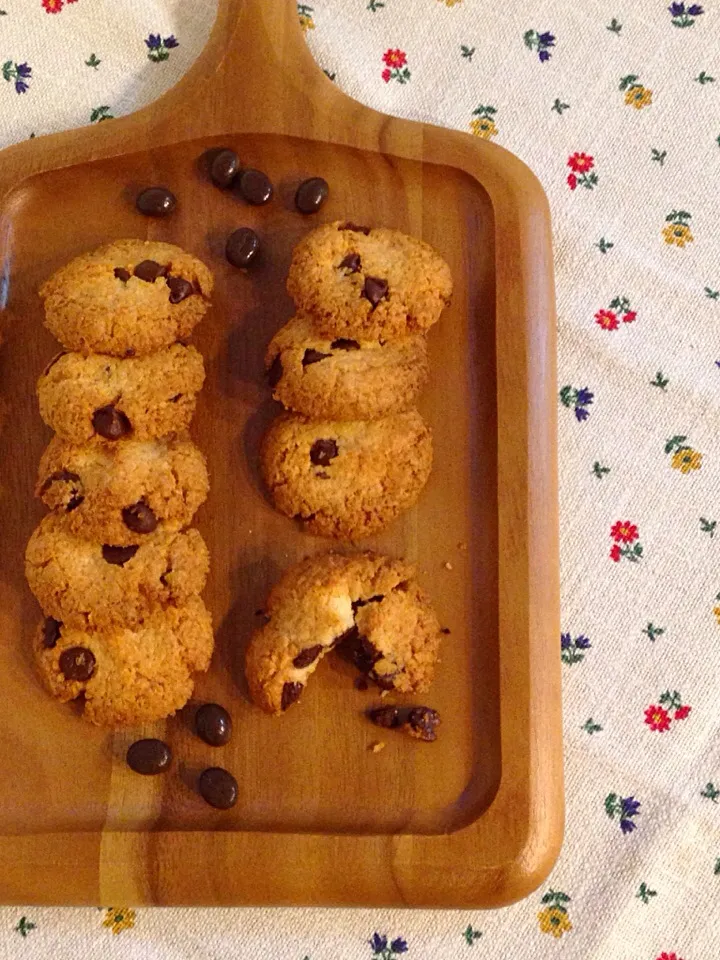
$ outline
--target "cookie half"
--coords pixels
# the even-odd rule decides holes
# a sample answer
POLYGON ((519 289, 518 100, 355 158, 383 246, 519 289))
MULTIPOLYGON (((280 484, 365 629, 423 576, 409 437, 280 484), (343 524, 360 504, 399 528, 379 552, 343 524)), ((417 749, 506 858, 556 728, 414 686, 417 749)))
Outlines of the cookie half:
POLYGON ((148 439, 186 432, 194 413, 197 395, 203 384, 205 376, 202 355, 193 347, 178 343, 145 357, 122 359, 95 354, 87 356, 74 352, 60 355, 48 367, 39 380, 37 388, 41 417, 62 438, 73 443, 82 443, 96 436, 112 441, 131 436, 136 439, 148 439))
POLYGON ((129 239, 115 241, 76 258, 58 270, 41 287, 39 292, 44 304, 46 326, 66 349, 83 353, 98 352, 120 357, 145 355, 188 337, 209 306, 213 285, 212 273, 201 261, 174 245, 160 242, 129 239))
POLYGON ((192 597, 184 605, 154 612, 135 629, 120 626, 103 630, 73 628, 48 617, 38 628, 34 642, 34 651, 39 672, 45 686, 52 695, 64 702, 83 697, 83 717, 93 723, 105 726, 118 726, 151 722, 169 716, 185 704, 193 692, 193 673, 208 670, 214 644, 211 617, 200 597, 192 597))
POLYGON ((183 603, 204 589, 209 567, 208 549, 198 530, 176 532, 159 529, 129 547, 97 543, 76 537, 70 531, 67 516, 50 514, 36 528, 27 546, 25 561, 26 578, 45 615, 72 627, 87 628, 104 628, 115 625, 136 626, 155 609, 183 603))
POLYGON ((283 414, 272 423, 264 438, 261 451, 261 467, 264 480, 276 507, 283 514, 303 521, 307 530, 314 534, 342 539, 357 539, 375 534, 416 502, 430 474, 432 463, 432 432, 415 409, 404 413, 371 421, 310 421, 292 414, 283 414))
POLYGON ((406 410, 412 406, 428 377, 428 351, 425 337, 419 334, 381 343, 377 340, 327 339, 319 334, 308 316, 298 315, 281 328, 270 343, 266 355, 266 364, 274 398, 288 408, 313 419, 354 420, 374 419, 406 410))
POLYGON ((67 515, 69 532, 97 543, 118 546, 136 545, 160 527, 169 530, 179 530, 189 525, 196 511, 206 498, 209 484, 205 457, 195 445, 187 439, 141 441, 132 439, 112 444, 97 439, 82 445, 74 445, 55 437, 44 452, 39 467, 37 494, 51 511, 67 515))
POLYGON ((299 311, 311 314, 321 334, 331 339, 343 337, 359 340, 386 340, 427 331, 438 319, 443 308, 449 303, 452 291, 452 279, 449 266, 429 244, 392 229, 359 227, 338 221, 313 230, 295 247, 286 286, 299 311))

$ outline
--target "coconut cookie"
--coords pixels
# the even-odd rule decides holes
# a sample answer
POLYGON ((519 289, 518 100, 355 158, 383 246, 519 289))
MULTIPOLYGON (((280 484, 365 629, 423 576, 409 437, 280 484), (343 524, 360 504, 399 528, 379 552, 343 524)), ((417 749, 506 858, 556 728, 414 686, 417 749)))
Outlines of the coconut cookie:
POLYGON ((53 274, 41 287, 39 293, 44 303, 47 328, 67 349, 84 353, 99 352, 121 357, 145 355, 188 337, 208 309, 213 286, 212 273, 202 262, 174 245, 160 242, 137 240, 118 240, 76 258, 53 274))
POLYGON ((449 266, 431 246, 422 241, 392 229, 359 227, 352 224, 335 222, 314 229, 295 247, 287 281, 287 288, 299 311, 309 313, 321 334, 331 339, 343 337, 359 340, 386 340, 427 331, 438 319, 443 308, 449 303, 452 291, 452 279, 449 266))
POLYGON ((298 315, 284 326, 271 341, 266 356, 266 364, 274 398, 288 408, 313 419, 353 420, 374 419, 408 409, 414 402, 428 378, 428 354, 425 336, 418 334, 382 343, 376 340, 356 340, 348 338, 327 339, 318 334, 310 317, 298 315))
POLYGON ((146 723, 164 718, 181 708, 191 696, 193 689, 193 673, 208 670, 213 648, 213 634, 210 614, 199 597, 192 597, 184 605, 156 611, 135 628, 121 626, 100 630, 72 628, 48 616, 40 626, 34 640, 34 651, 40 675, 49 692, 63 702, 84 697, 83 717, 93 723, 105 726, 117 726, 146 723))
POLYGON ((267 621, 253 636, 246 657, 246 674, 253 701, 269 713, 281 713, 298 700, 310 676, 328 652, 336 646, 371 680, 386 688, 409 694, 426 690, 433 677, 441 637, 439 623, 427 598, 414 579, 414 569, 404 562, 368 553, 351 557, 329 554, 307 559, 289 569, 270 593, 265 610, 267 621))
POLYGON ((48 508, 59 514, 67 514, 69 532, 96 543, 123 546, 136 545, 160 527, 169 530, 178 530, 189 525, 196 511, 206 498, 208 490, 208 475, 204 456, 190 440, 126 440, 115 445, 97 439, 82 445, 74 445, 55 437, 41 457, 37 493, 48 508))
POLYGON ((263 477, 277 509, 286 516, 303 520, 309 533, 343 539, 357 539, 375 534, 416 502, 429 476, 432 464, 432 433, 415 409, 405 413, 372 421, 309 421, 293 414, 283 414, 272 423, 263 441, 261 452, 261 466, 263 477))
POLYGON ((51 514, 44 519, 34 532, 26 549, 25 568, 27 580, 44 613, 69 626, 83 628, 103 628, 114 625, 136 626, 155 609, 184 603, 204 588, 209 566, 208 550, 198 530, 176 532, 159 529, 129 546, 96 543, 78 538, 70 533, 68 516, 51 514))
POLYGON ((37 389, 41 415, 46 424, 65 440, 78 444, 97 436, 112 441, 131 436, 137 439, 148 439, 186 431, 195 411, 196 396, 203 384, 205 375, 202 355, 193 347, 177 343, 146 357, 122 359, 94 354, 87 356, 77 353, 62 354, 51 363, 39 380, 37 389))

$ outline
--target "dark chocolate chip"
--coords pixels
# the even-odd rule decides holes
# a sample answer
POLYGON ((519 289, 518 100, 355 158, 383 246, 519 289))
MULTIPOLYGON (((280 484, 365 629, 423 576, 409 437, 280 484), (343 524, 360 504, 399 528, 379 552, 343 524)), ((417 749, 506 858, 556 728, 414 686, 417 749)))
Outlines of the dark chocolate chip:
POLYGON ((360 608, 370 603, 380 602, 384 599, 384 595, 375 595, 365 599, 359 599, 352 602, 352 607, 354 613, 360 608))
POLYGON ((268 382, 271 388, 274 388, 279 382, 283 375, 283 371, 280 353, 274 358, 270 367, 267 372, 268 382))
POLYGON ((334 645, 342 657, 350 662, 363 674, 369 674, 381 655, 370 641, 359 633, 358 627, 354 626, 337 638, 334 645))
POLYGON ((129 358, 133 358, 136 354, 136 350, 133 348, 127 348, 124 353, 124 357, 129 358))
POLYGON ((167 273, 168 268, 152 260, 144 260, 137 264, 134 269, 134 275, 144 282, 152 283, 160 277, 165 277, 167 273))
POLYGON ((395 728, 399 726, 401 722, 400 711, 398 707, 394 706, 385 706, 369 710, 366 715, 371 722, 376 725, 385 728, 395 728))
POLYGON ((293 666, 300 669, 310 666, 319 656, 323 649, 323 644, 317 644, 301 651, 293 660, 293 666))
POLYGON ((260 241, 255 231, 248 227, 241 227, 231 233, 226 242, 225 255, 230 264, 239 268, 246 268, 254 261, 259 251, 260 241))
POLYGON ((310 459, 313 464, 317 466, 327 466, 334 458, 338 456, 338 449, 336 441, 332 439, 318 439, 313 444, 310 450, 310 459))
POLYGON ((296 682, 286 682, 283 686, 281 698, 281 710, 285 711, 298 700, 304 688, 302 683, 296 682))
POLYGON ((331 344, 331 348, 346 351, 360 349, 360 343, 356 340, 344 338, 335 339, 331 344))
POLYGON ((88 681, 94 673, 96 662, 95 657, 89 649, 77 646, 64 650, 59 659, 59 667, 67 681, 88 681))
POLYGON ((129 747, 126 756, 127 765, 135 772, 143 775, 156 775, 164 772, 169 768, 172 758, 171 748, 162 740, 152 738, 138 740, 129 747))
POLYGON ((437 734, 436 730, 440 723, 440 717, 437 711, 428 707, 420 706, 412 708, 409 712, 407 722, 410 729, 409 732, 417 738, 427 742, 431 742, 437 739, 437 734))
POLYGON ((362 233, 366 235, 369 235, 371 228, 366 226, 361 226, 349 221, 340 225, 338 228, 339 231, 349 231, 362 233))
POLYGON ((308 214, 317 212, 327 198, 329 191, 329 186, 326 180, 320 177, 314 177, 306 180, 301 183, 298 188, 295 197, 295 203, 297 208, 301 213, 308 214))
POLYGON ((60 637, 61 633, 62 622, 50 617, 46 617, 43 627, 43 647, 50 649, 55 647, 60 637))
POLYGON ((198 736, 207 744, 213 746, 224 746, 229 742, 232 732, 232 718, 226 709, 217 703, 206 703, 199 708, 195 715, 195 728, 198 736))
POLYGON ((448 635, 452 632, 451 631, 449 628, 445 627, 443 627, 440 632, 443 634, 448 635))
POLYGON ((230 149, 222 149, 214 158, 211 164, 210 171, 210 176, 214 184, 221 188, 225 188, 230 187, 238 172, 240 166, 238 154, 230 149))
POLYGON ((184 394, 180 393, 175 395, 169 399, 169 402, 173 403, 177 403, 183 396, 183 395, 184 394))
POLYGON ((111 441, 115 441, 130 433, 132 429, 130 422, 126 415, 117 409, 114 405, 111 404, 98 409, 94 412, 92 421, 95 432, 105 439, 111 441))
POLYGON ((153 532, 157 528, 158 522, 153 510, 142 500, 122 510, 122 517, 125 524, 132 532, 143 534, 148 534, 153 532))
POLYGON ((362 294, 371 304, 374 308, 384 298, 388 295, 388 284, 386 280, 379 278, 370 276, 366 276, 362 294))
POLYGON ((148 216, 157 217, 163 217, 172 213, 176 206, 177 200, 173 193, 168 189, 164 187, 151 187, 141 192, 136 199, 136 206, 138 211, 148 216))
POLYGON ((262 205, 268 202, 271 198, 273 194, 273 187, 267 175, 261 171, 254 169, 246 169, 240 175, 238 181, 239 190, 243 198, 249 203, 255 205, 262 205))
POLYGON ((73 511, 81 505, 84 501, 84 496, 75 493, 68 503, 66 507, 66 512, 69 513, 73 511))
POLYGON ((178 304, 194 293, 193 285, 188 281, 181 277, 167 276, 166 282, 170 292, 168 301, 172 304, 178 304))
POLYGON ((106 544, 102 546, 102 554, 103 558, 108 564, 115 565, 122 567, 133 558, 139 549, 139 545, 121 546, 115 546, 106 544))
POLYGON ((352 252, 347 254, 339 264, 339 269, 347 270, 350 274, 359 272, 361 268, 361 258, 359 254, 355 252, 352 252))
POLYGON ((118 279, 125 283, 129 280, 131 276, 130 272, 126 269, 122 267, 115 267, 114 270, 114 276, 118 279))
POLYGON ((303 367, 320 361, 331 356, 331 354, 326 354, 311 348, 305 350, 302 361, 303 367))
POLYGON ((72 472, 65 470, 60 470, 50 475, 43 484, 41 488, 41 494, 44 494, 54 482, 59 482, 80 483, 80 476, 72 472))
POLYGON ((198 785, 199 793, 208 804, 218 809, 225 810, 234 806, 238 798, 238 785, 235 777, 226 770, 218 767, 211 767, 203 771, 199 778, 198 785))

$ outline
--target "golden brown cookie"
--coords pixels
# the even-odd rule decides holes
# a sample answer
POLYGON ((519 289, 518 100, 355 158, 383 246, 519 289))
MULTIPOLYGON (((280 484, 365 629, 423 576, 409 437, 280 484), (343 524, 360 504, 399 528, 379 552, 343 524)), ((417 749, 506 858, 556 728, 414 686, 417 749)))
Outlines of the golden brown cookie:
POLYGON ((63 702, 84 697, 83 717, 93 723, 104 726, 118 726, 150 722, 164 718, 182 707, 193 693, 193 672, 207 670, 213 651, 213 634, 210 614, 199 597, 191 597, 184 605, 154 612, 135 629, 119 626, 102 630, 72 628, 47 617, 37 630, 34 645, 35 657, 43 683, 50 693, 63 702))
POLYGON ((266 364, 274 398, 288 408, 313 419, 352 420, 374 419, 405 410, 412 406, 428 377, 428 359, 426 338, 419 334, 381 343, 377 340, 327 339, 318 334, 310 317, 298 315, 281 328, 270 343, 266 355, 266 364))
POLYGON ((303 521, 307 530, 316 535, 345 539, 358 539, 375 534, 416 502, 429 476, 432 464, 432 432, 415 409, 404 413, 372 421, 310 421, 294 414, 283 414, 272 423, 264 438, 261 451, 261 466, 263 477, 276 507, 283 514, 303 521))
POLYGON ((342 337, 360 340, 387 340, 427 331, 438 319, 443 308, 449 303, 452 291, 452 279, 449 266, 431 246, 422 241, 392 229, 359 227, 339 221, 317 227, 295 247, 286 286, 299 311, 311 315, 320 333, 330 339, 342 337))
POLYGON ((115 241, 76 258, 55 272, 41 287, 39 293, 44 303, 47 327, 67 349, 84 353, 99 352, 121 357, 145 355, 188 337, 209 306, 213 285, 212 273, 201 261, 174 245, 155 241, 129 239, 115 241))

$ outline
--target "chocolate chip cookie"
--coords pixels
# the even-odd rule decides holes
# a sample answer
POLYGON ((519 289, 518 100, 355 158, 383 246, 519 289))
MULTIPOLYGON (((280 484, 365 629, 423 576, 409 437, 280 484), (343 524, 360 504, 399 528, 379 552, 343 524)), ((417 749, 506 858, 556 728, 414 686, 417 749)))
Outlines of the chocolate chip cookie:
POLYGON ((93 723, 104 726, 134 725, 159 720, 173 713, 186 703, 193 691, 193 672, 207 670, 213 652, 213 634, 210 614, 200 598, 195 596, 180 606, 155 611, 135 629, 119 626, 102 630, 73 628, 49 617, 38 628, 34 642, 34 652, 40 675, 47 690, 62 702, 83 698, 83 717, 93 723))
POLYGON ((193 347, 177 343, 145 357, 122 359, 94 354, 87 356, 77 353, 63 353, 51 363, 39 380, 37 389, 41 415, 46 424, 65 440, 78 444, 97 436, 112 441, 131 436, 136 439, 148 439, 181 433, 187 429, 194 413, 197 395, 203 384, 205 375, 202 355, 193 347))
POLYGON ((131 439, 112 444, 97 438, 83 445, 73 445, 55 436, 41 458, 37 494, 49 509, 59 514, 66 514, 70 531, 74 534, 97 543, 118 546, 136 545, 158 528, 177 530, 189 525, 197 509, 205 500, 208 490, 208 475, 204 456, 192 442, 185 439, 140 441, 131 439))
POLYGON ((368 678, 383 688, 405 693, 417 693, 426 690, 433 678, 441 637, 438 620, 426 596, 414 579, 414 569, 408 563, 369 553, 349 557, 331 553, 309 558, 288 569, 270 593, 265 609, 267 622, 254 633, 246 657, 246 674, 253 702, 268 712, 279 714, 296 702, 322 658, 335 647, 368 678))
POLYGON ((31 537, 26 550, 25 569, 27 580, 44 613, 70 627, 100 629, 115 625, 136 626, 155 609, 183 603, 203 589, 208 573, 209 561, 207 548, 198 530, 176 532, 159 529, 129 546, 93 542, 76 537, 70 532, 68 515, 50 515, 44 518, 31 537))
POLYGON ((272 423, 263 440, 261 452, 262 474, 275 506, 283 514, 303 521, 307 530, 313 534, 341 539, 357 539, 375 534, 416 502, 430 474, 432 463, 432 432, 415 409, 404 413, 372 421, 310 421, 294 414, 283 414, 272 423))
POLYGON ((67 349, 84 353, 104 353, 119 357, 144 355, 188 337, 209 306, 213 285, 212 273, 201 261, 174 245, 160 242, 130 239, 115 241, 76 258, 61 268, 43 283, 39 292, 45 308, 46 326, 67 349))
POLYGON ((352 420, 374 419, 405 410, 411 407, 428 378, 428 358, 426 338, 419 334, 381 343, 376 340, 357 340, 346 338, 327 339, 318 334, 310 317, 298 315, 281 328, 270 343, 266 356, 266 364, 274 398, 288 408, 313 419, 352 420))
POLYGON ((352 224, 334 222, 313 230, 295 247, 287 281, 287 288, 299 311, 309 313, 323 336, 333 339, 342 337, 360 340, 385 340, 402 337, 411 333, 424 333, 437 321, 443 308, 449 303, 452 291, 452 279, 449 266, 429 244, 392 229, 359 227, 352 224))

